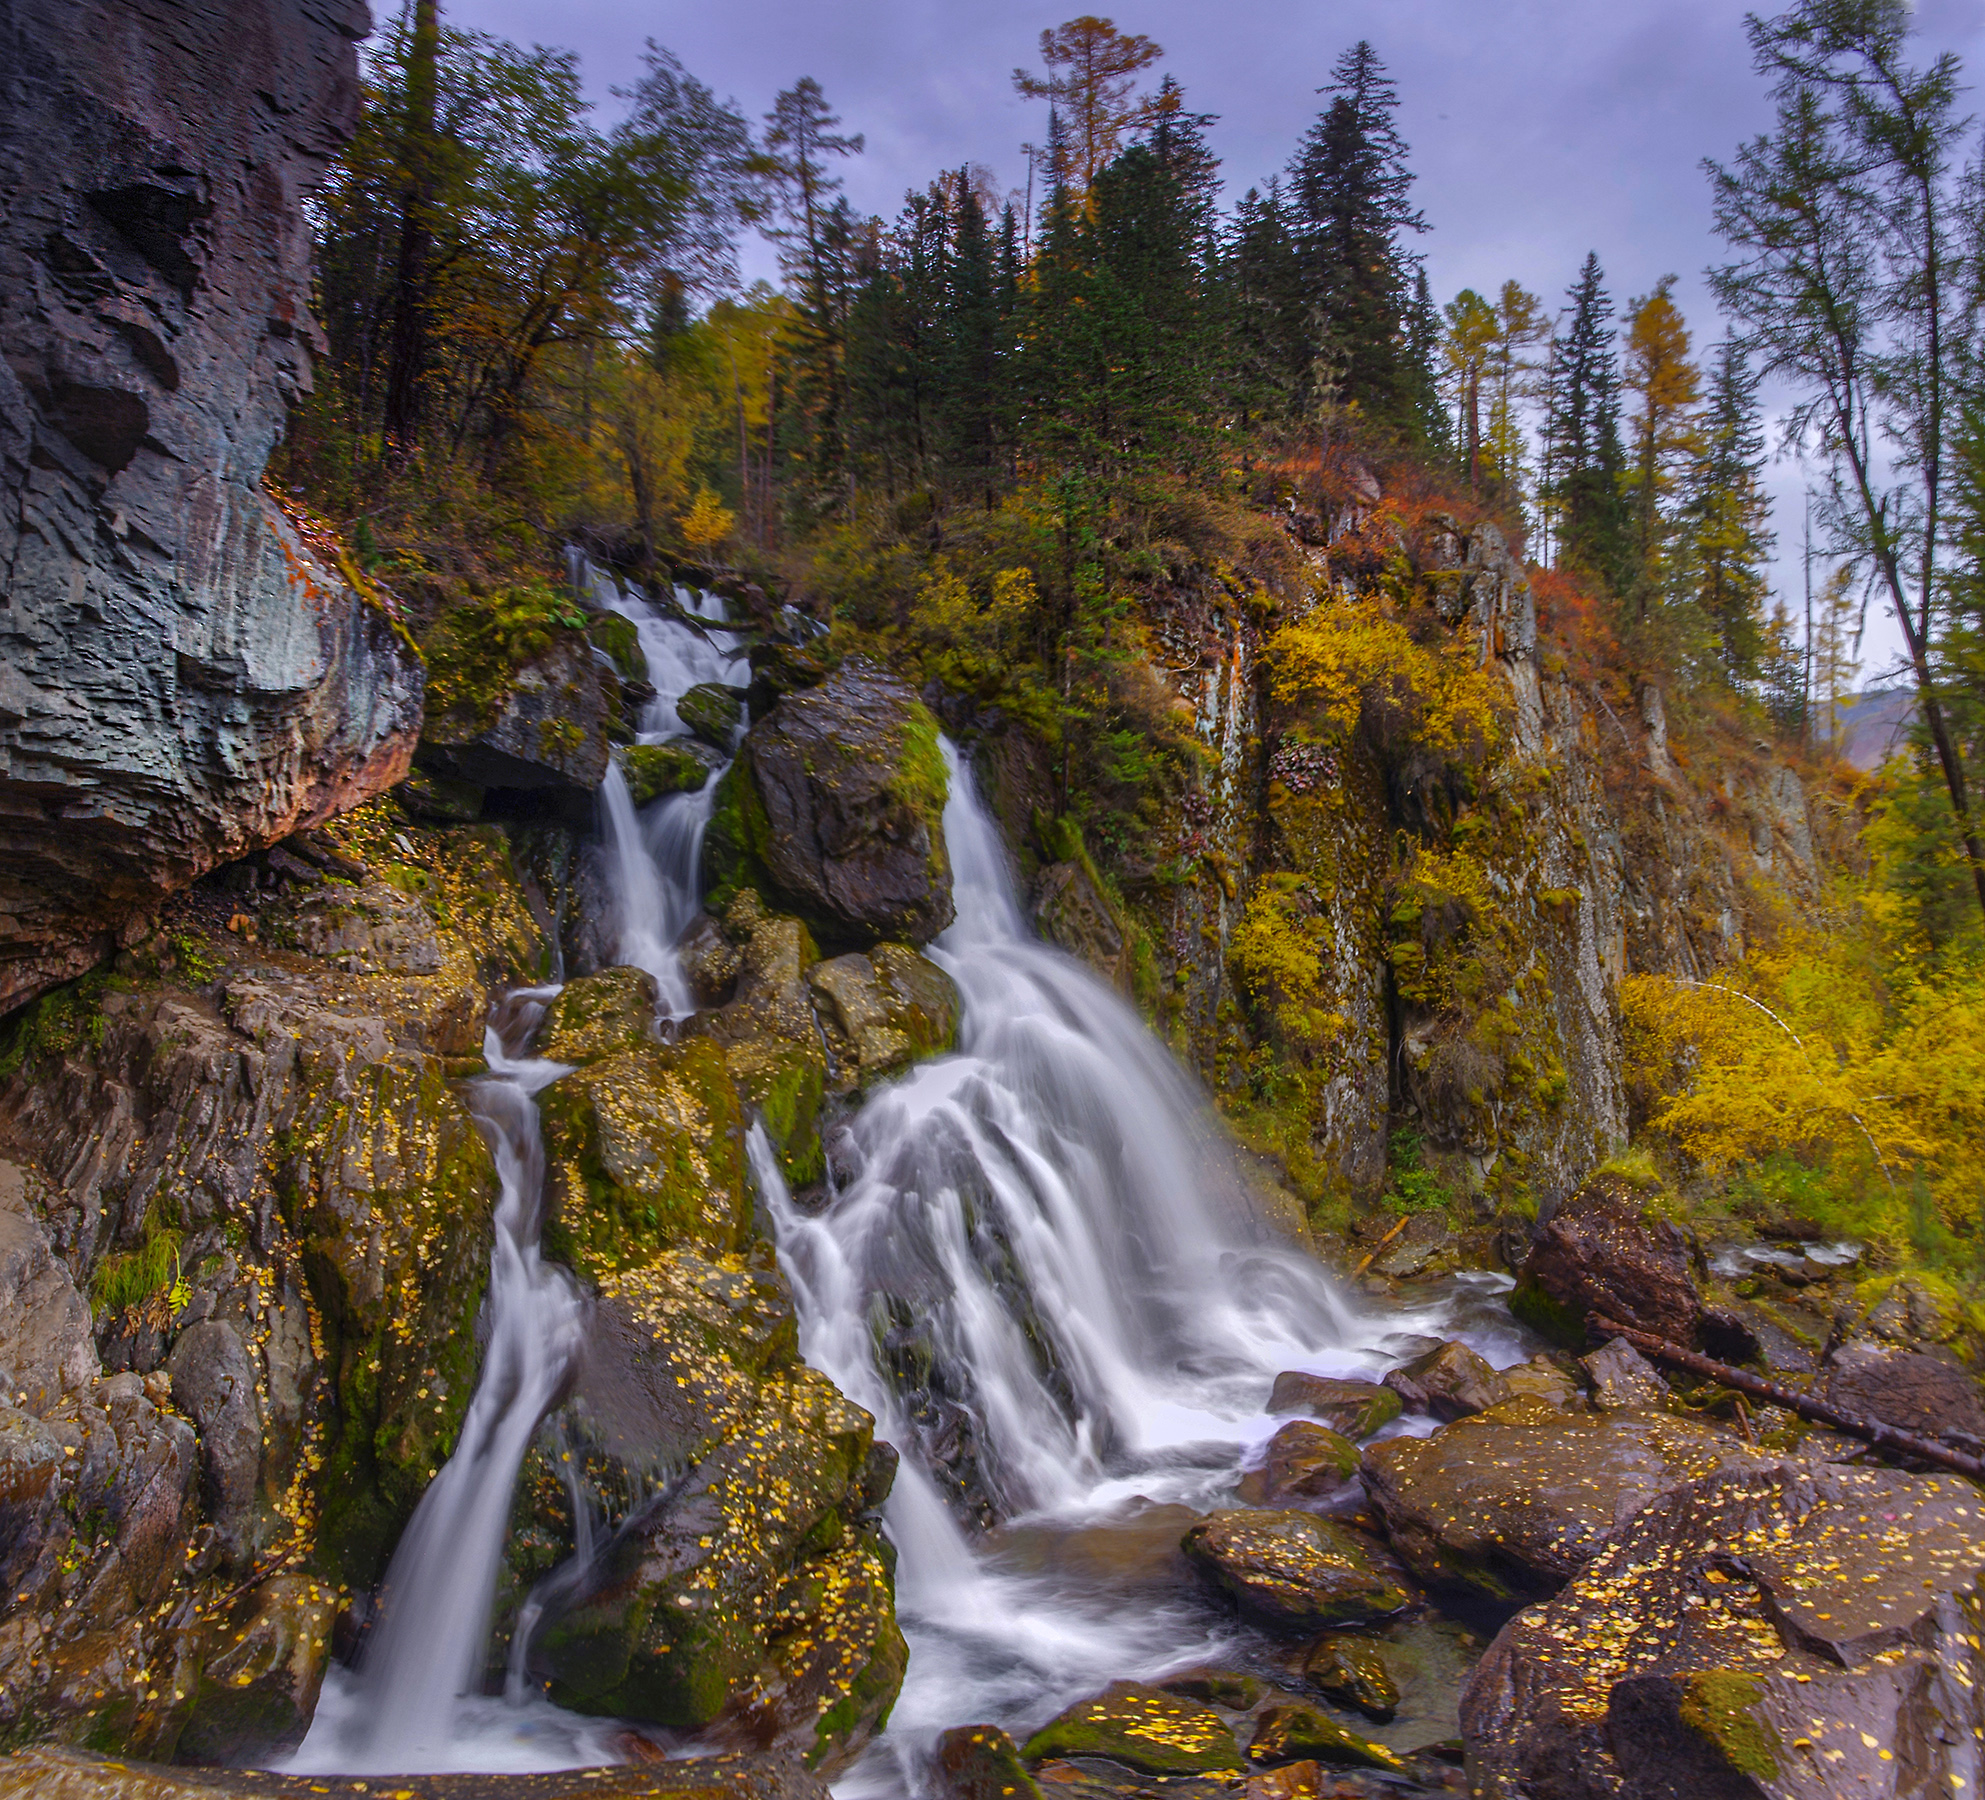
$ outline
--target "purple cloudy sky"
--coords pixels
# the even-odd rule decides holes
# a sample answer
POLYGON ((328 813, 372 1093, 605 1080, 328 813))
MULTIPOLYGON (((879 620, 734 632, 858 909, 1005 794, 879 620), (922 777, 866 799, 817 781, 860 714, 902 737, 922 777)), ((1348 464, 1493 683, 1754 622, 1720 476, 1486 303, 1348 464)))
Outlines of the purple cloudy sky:
MULTIPOLYGON (((1769 124, 1769 108, 1743 39, 1744 6, 1725 0, 1417 0, 1365 5, 1269 0, 1213 5, 1176 0, 1125 0, 1110 11, 1119 26, 1157 38, 1193 106, 1220 116, 1211 135, 1234 195, 1283 166, 1320 103, 1314 91, 1348 43, 1368 36, 1398 82, 1419 203, 1434 229, 1422 240, 1437 298, 1515 277, 1556 305, 1587 249, 1598 249, 1618 303, 1672 271, 1700 345, 1719 333, 1701 271, 1717 254, 1702 163, 1769 124)), ((612 88, 634 78, 646 37, 672 47, 695 73, 755 117, 797 76, 813 74, 868 150, 847 169, 849 196, 862 209, 893 215, 906 189, 961 161, 985 162, 1006 185, 1025 180, 1019 145, 1044 133, 1044 109, 1012 92, 1013 65, 1034 62, 1039 31, 1066 16, 1062 6, 883 0, 854 5, 786 0, 671 6, 611 0, 443 0, 451 22, 579 51, 590 91, 610 115, 612 88)), ((1985 67, 1985 10, 1973 0, 1919 0, 1920 40, 1985 67)), ((1801 472, 1790 461, 1774 466, 1784 582, 1796 588, 1801 472)), ((747 256, 748 273, 773 272, 763 250, 747 256)), ((1872 664, 1892 633, 1870 640, 1872 664)))

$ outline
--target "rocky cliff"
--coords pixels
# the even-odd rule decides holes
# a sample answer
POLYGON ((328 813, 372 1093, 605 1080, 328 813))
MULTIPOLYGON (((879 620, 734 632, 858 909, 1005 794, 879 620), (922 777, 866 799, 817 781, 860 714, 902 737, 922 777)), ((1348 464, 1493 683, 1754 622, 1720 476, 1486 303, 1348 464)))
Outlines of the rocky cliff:
POLYGON ((5 13, 0 242, 0 813, 0 1010, 88 969, 138 933, 164 893, 387 786, 404 774, 420 727, 421 661, 392 619, 307 548, 259 484, 289 403, 311 378, 310 249, 302 205, 356 120, 356 43, 371 25, 364 0, 247 0, 246 4, 22 0, 5 13))

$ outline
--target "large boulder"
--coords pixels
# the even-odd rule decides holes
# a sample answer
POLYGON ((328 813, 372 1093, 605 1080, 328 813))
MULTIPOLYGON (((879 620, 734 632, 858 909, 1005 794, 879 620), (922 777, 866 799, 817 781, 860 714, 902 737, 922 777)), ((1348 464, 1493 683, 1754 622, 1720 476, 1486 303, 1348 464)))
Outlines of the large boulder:
POLYGON ((1159 1688, 1117 1680, 1096 1697, 1073 1704, 1034 1734, 1021 1749, 1028 1761, 1098 1757, 1151 1776, 1190 1776, 1238 1770, 1242 1759, 1233 1731, 1219 1714, 1208 1707, 1159 1688))
POLYGON ((829 1076, 839 1092, 867 1088, 900 1073, 914 1061, 949 1050, 955 1042, 959 1012, 958 994, 949 976, 926 958, 900 944, 882 944, 869 953, 853 952, 812 966, 805 977, 817 1000, 816 1012, 829 1052, 829 1076))
POLYGON ((1687 1238, 1671 1221, 1649 1217, 1641 1191, 1619 1176, 1598 1173, 1587 1180, 1538 1230, 1511 1299, 1512 1310, 1537 1329, 1575 1348, 1586 1347, 1589 1319, 1595 1314, 1683 1345, 1694 1343, 1704 1307, 1692 1271, 1687 1238))
POLYGON ((303 208, 358 116, 356 45, 371 27, 363 0, 202 0, 155 10, 96 0, 23 0, 5 15, 9 119, 0 160, 0 567, 8 571, 0 624, 0 794, 8 853, 0 870, 0 1010, 105 961, 169 891, 393 784, 406 773, 421 725, 421 657, 379 598, 299 534, 260 483, 289 406, 309 387, 311 240, 303 208))
POLYGON ((1979 1583, 1985 1576, 1985 1529, 1975 1488, 1953 1478, 1834 1466, 1785 1466, 1715 1475, 1665 1494, 1641 1510, 1554 1601, 1519 1614, 1490 1646, 1461 1700, 1471 1792, 1485 1800, 1763 1800, 1972 1794, 1985 1774, 1985 1655, 1980 1648, 1979 1583))
POLYGON ((85 1386, 98 1373, 90 1310, 76 1290, 68 1269, 53 1253, 45 1228, 29 1202, 25 1172, 19 1164, 0 1160, 0 1401, 40 1410, 55 1403, 64 1392, 85 1386))
POLYGON ((1547 1595, 1589 1563, 1610 1532, 1657 1493, 1720 1469, 1765 1467, 1770 1462, 1732 1438, 1685 1419, 1654 1413, 1571 1414, 1534 1397, 1524 1397, 1448 1426, 1427 1438, 1397 1438, 1366 1447, 1364 1480, 1396 1553, 1420 1580, 1504 1605, 1547 1595))
POLYGON ((1824 1393, 1827 1400, 1845 1410, 1928 1438, 1952 1431, 1975 1440, 1985 1438, 1985 1403, 1976 1380, 1953 1361, 1868 1340, 1851 1340, 1836 1347, 1826 1361, 1824 1393))
POLYGON ((922 945, 952 920, 951 873, 941 825, 948 781, 934 718, 905 685, 870 662, 858 659, 845 664, 817 687, 789 694, 752 727, 718 792, 703 851, 713 902, 721 906, 740 885, 759 885, 802 917, 823 945, 859 948, 891 937, 922 945))
POLYGON ((1365 1439, 1400 1415, 1404 1401, 1396 1388, 1360 1380, 1324 1377, 1301 1371, 1286 1371, 1276 1376, 1266 1410, 1272 1414, 1305 1413, 1352 1439, 1365 1439))
POLYGON ((1417 1597, 1377 1544, 1349 1526, 1305 1512, 1233 1510, 1214 1513, 1193 1526, 1182 1539, 1182 1548, 1212 1584, 1229 1595, 1247 1618, 1276 1631, 1309 1632, 1374 1621, 1404 1610, 1417 1597))

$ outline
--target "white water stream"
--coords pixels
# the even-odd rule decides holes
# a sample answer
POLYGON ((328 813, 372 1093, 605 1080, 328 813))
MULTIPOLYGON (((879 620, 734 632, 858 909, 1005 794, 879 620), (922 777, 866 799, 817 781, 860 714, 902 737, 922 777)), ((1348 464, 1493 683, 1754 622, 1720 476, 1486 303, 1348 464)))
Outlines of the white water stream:
MULTIPOLYGON (((1177 1519, 1154 1508, 1220 1505, 1242 1463, 1279 1423, 1262 1412, 1278 1371, 1372 1374, 1392 1363, 1404 1335, 1456 1327, 1449 1308, 1372 1317, 1355 1311, 1317 1264, 1261 1225, 1202 1095, 1129 1007, 1074 960, 1033 940, 1015 900, 1001 845, 967 768, 946 744, 952 786, 944 817, 958 916, 930 953, 955 979, 963 1004, 958 1048, 870 1096, 836 1147, 837 1189, 811 1211, 788 1195, 762 1130, 753 1130, 753 1164, 799 1309, 804 1355, 868 1410, 905 1458, 887 1512, 911 1662, 889 1731, 840 1786, 844 1796, 916 1792, 930 1740, 948 1725, 986 1721, 1027 1726, 1110 1678, 1150 1674, 1216 1654, 1234 1629, 1188 1598, 1139 1590, 1056 1553, 1088 1528, 1131 1529, 1143 1513, 1176 1544, 1177 1519), (971 1536, 960 1509, 999 1529, 971 1536)), ((582 1344, 585 1304, 570 1277, 538 1256, 544 1161, 533 1095, 564 1070, 523 1054, 552 988, 511 995, 488 1029, 489 1076, 473 1092, 502 1176, 482 1376, 457 1449, 423 1499, 390 1566, 380 1618, 356 1671, 333 1670, 295 1772, 524 1771, 611 1761, 616 1724, 562 1713, 514 1679, 504 1698, 481 1694, 492 1606, 515 1476, 534 1432, 562 1394, 582 1344)), ((698 863, 714 785, 636 810, 617 768, 602 791, 605 841, 622 960, 656 977, 664 1020, 694 1009, 672 948, 700 905, 698 863)), ((712 600, 688 623, 579 571, 638 631, 657 696, 641 723, 643 743, 683 736, 674 702, 696 682, 732 680, 744 650, 712 600)), ((1494 1330, 1465 1334, 1499 1363, 1521 1352, 1494 1330)))

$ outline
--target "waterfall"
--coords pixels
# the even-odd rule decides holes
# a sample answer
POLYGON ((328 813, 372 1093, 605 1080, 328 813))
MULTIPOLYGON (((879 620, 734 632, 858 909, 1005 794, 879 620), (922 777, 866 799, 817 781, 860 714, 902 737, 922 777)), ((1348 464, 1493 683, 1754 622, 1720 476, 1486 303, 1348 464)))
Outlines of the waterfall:
MULTIPOLYGON (((306 1740, 285 1766, 296 1773, 534 1772, 616 1761, 614 1723, 570 1715, 536 1696, 515 1673, 503 1698, 482 1695, 491 1614, 517 1475, 535 1432, 565 1391, 583 1347, 586 1304, 572 1277, 540 1255, 545 1156, 534 1094, 569 1070, 525 1053, 557 986, 514 992, 497 1005, 484 1035, 489 1076, 472 1084, 470 1107, 492 1148, 500 1184, 486 1313, 490 1337, 457 1448, 425 1492, 395 1552, 380 1594, 380 1611, 357 1670, 331 1670, 306 1740)), ((699 792, 666 796, 638 813, 619 766, 611 765, 600 795, 619 961, 655 976, 663 1019, 684 1018, 695 1009, 673 947, 700 905, 700 856, 717 774, 699 792)), ((573 580, 634 624, 655 696, 644 709, 636 741, 654 744, 687 736, 675 703, 698 682, 726 682, 746 653, 717 596, 677 595, 673 613, 620 589, 611 576, 574 557, 573 580)), ((519 1638, 527 1638, 537 1610, 527 1601, 519 1638)), ((574 1504, 582 1536, 591 1520, 574 1504)))
POLYGON ((507 995, 485 1030, 485 1054, 491 1074, 471 1087, 471 1109, 491 1146, 500 1183, 487 1305, 489 1339, 456 1450, 424 1493, 394 1555, 381 1592, 381 1614, 357 1672, 332 1671, 308 1735, 287 1768, 300 1773, 409 1773, 479 1768, 515 1772, 613 1760, 604 1724, 567 1715, 540 1701, 517 1708, 479 1697, 491 1612, 517 1472, 537 1426, 561 1395, 583 1346, 586 1303, 571 1276, 539 1254, 545 1162, 534 1095, 568 1068, 523 1054, 557 988, 540 988, 507 995))
POLYGON ((1217 1505, 1243 1454, 1275 1427, 1262 1413, 1275 1373, 1290 1368, 1369 1375, 1387 1363, 1382 1341, 1415 1321, 1357 1316, 1318 1264, 1263 1230, 1204 1098, 1128 1005, 1073 959, 1032 939, 1014 897, 997 833, 965 765, 947 742, 951 785, 944 820, 957 918, 931 949, 962 996, 959 1047, 868 1098, 833 1159, 851 1174, 818 1212, 793 1203, 761 1133, 753 1159, 801 1316, 803 1354, 878 1418, 878 1435, 905 1451, 887 1522, 899 1549, 898 1609, 912 1648, 908 1678, 888 1735, 841 1791, 917 1788, 917 1761, 938 1729, 968 1721, 1031 1723, 1109 1677, 1137 1675, 1216 1652, 1212 1615, 1046 1575, 962 1526, 959 1515, 1061 1531, 1170 1503, 1217 1505), (929 1370, 926 1389, 906 1396, 903 1369, 929 1370))

